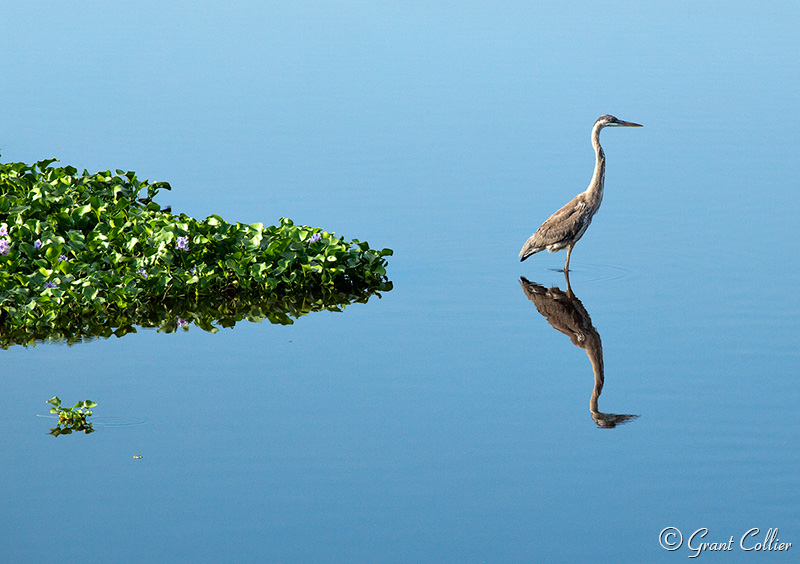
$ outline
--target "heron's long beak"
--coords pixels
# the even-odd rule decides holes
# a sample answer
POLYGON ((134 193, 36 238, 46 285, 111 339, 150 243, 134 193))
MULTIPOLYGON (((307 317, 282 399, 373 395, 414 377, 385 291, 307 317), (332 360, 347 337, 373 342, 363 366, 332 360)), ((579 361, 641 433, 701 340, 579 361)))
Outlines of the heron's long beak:
POLYGON ((619 119, 615 125, 619 126, 636 127, 644 127, 640 124, 620 120, 619 119))

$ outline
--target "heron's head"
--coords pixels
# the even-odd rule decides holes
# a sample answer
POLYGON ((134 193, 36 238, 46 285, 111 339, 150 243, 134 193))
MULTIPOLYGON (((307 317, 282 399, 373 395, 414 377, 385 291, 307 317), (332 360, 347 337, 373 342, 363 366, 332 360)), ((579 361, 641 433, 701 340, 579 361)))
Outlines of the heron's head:
POLYGON ((642 127, 642 125, 636 123, 620 120, 614 116, 610 115, 604 115, 598 118, 594 124, 596 128, 601 129, 604 127, 616 126, 635 127, 642 127))

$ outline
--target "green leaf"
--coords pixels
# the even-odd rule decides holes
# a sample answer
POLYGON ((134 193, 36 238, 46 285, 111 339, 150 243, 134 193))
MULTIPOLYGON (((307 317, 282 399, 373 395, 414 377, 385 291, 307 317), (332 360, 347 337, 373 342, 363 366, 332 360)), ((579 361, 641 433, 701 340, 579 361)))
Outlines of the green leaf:
POLYGON ((63 246, 62 244, 54 244, 56 245, 51 245, 46 248, 45 254, 46 258, 53 262, 57 261, 61 254, 62 254, 63 246))

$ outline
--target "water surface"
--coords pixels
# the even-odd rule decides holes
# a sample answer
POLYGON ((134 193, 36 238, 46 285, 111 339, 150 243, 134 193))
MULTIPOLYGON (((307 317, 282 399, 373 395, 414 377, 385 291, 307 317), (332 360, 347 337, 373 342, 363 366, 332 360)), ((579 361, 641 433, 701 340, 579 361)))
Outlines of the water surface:
MULTIPOLYGON (((314 313, 289 326, 246 324, 218 332, 141 333, 71 347, 50 345, 4 350, 4 419, 0 541, 10 562, 40 561, 58 554, 86 554, 101 562, 480 562, 671 561, 692 554, 686 546, 669 553, 659 546, 658 533, 671 525, 687 535, 706 526, 711 541, 778 526, 781 540, 800 546, 798 456, 798 282, 796 223, 798 9, 794 3, 601 7, 590 3, 548 8, 510 1, 480 8, 454 3, 381 6, 352 2, 305 5, 204 2, 192 9, 164 1, 77 7, 38 2, 2 9, 2 159, 28 161, 51 157, 88 170, 127 169, 174 186, 162 203, 199 218, 215 212, 230 221, 274 223, 282 216, 395 250, 388 267, 395 290, 339 313, 314 313), (601 138, 608 160, 604 205, 572 255, 570 285, 602 343, 604 379, 599 411, 639 416, 613 428, 598 428, 591 409, 596 383, 591 357, 543 317, 520 284, 520 278, 566 293, 562 253, 517 261, 518 248, 544 219, 587 185, 594 165, 588 131, 604 112, 644 124, 644 129, 606 129, 601 138), (86 397, 98 402, 96 416, 142 418, 144 424, 102 428, 87 436, 48 437, 45 400, 57 394, 67 402, 86 397)), ((791 560, 790 552, 762 554, 762 560, 791 560)))

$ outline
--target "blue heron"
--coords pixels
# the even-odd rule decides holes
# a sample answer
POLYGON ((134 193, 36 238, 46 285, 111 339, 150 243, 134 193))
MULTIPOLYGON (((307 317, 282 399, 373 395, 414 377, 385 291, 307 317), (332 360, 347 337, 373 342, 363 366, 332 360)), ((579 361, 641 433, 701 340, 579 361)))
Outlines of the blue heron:
POLYGON ((587 190, 579 194, 545 221, 541 226, 525 243, 519 255, 522 262, 532 255, 546 249, 551 252, 568 249, 564 272, 569 272, 570 256, 575 244, 584 234, 601 204, 603 195, 605 170, 605 154, 599 142, 600 131, 605 127, 619 126, 632 127, 643 127, 639 124, 620 120, 611 115, 602 115, 594 124, 592 131, 592 142, 596 155, 596 163, 592 179, 587 190))

